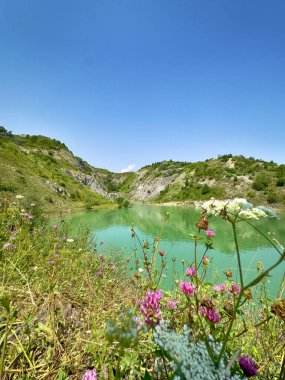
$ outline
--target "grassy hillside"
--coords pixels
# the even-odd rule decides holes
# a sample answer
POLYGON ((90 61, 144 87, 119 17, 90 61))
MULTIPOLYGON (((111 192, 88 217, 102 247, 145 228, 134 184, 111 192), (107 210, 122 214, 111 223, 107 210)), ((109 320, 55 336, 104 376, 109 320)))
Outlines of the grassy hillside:
MULTIPOLYGON (((111 203, 111 201, 104 196, 104 189, 100 187, 101 194, 92 190, 91 187, 84 184, 91 175, 96 175, 96 170, 79 158, 74 156, 70 150, 61 142, 42 136, 21 136, 13 135, 1 127, 0 134, 0 191, 11 195, 11 193, 25 195, 25 199, 37 199, 46 209, 62 209, 78 207, 88 207, 111 203)), ((94 177, 93 186, 96 180, 94 177)))
POLYGON ((147 166, 141 169, 138 173, 140 183, 142 184, 140 193, 135 191, 134 196, 138 196, 144 192, 150 198, 158 202, 196 200, 210 199, 212 197, 223 199, 237 197, 242 197, 250 200, 254 203, 266 203, 280 206, 285 205, 285 165, 278 165, 273 162, 267 162, 241 156, 233 156, 231 154, 221 156, 216 159, 209 159, 204 162, 188 163, 184 162, 164 161, 147 166))
POLYGON ((220 199, 226 199, 236 197, 246 198, 255 204, 266 203, 272 206, 285 207, 285 165, 241 156, 224 155, 217 158, 195 163, 187 162, 164 161, 145 166, 137 172, 123 173, 112 173, 105 169, 95 168, 73 154, 62 142, 42 136, 17 136, 0 127, 0 191, 7 193, 23 194, 32 198, 37 197, 47 209, 86 207, 109 204, 115 200, 125 198, 129 200, 159 202, 207 200, 213 197, 220 199))

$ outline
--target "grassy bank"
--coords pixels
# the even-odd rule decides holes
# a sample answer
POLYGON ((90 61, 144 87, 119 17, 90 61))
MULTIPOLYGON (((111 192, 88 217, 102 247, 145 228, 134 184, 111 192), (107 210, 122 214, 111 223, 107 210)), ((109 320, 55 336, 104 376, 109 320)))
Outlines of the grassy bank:
MULTIPOLYGON (((15 379, 27 380, 38 379, 70 380, 75 379, 93 380, 100 379, 244 379, 256 375, 261 379, 285 379, 284 352, 285 344, 284 327, 285 303, 281 284, 278 301, 268 299, 264 281, 271 270, 260 263, 256 269, 256 278, 248 284, 244 283, 236 232, 239 223, 250 223, 250 218, 270 216, 269 210, 256 209, 240 201, 222 204, 208 203, 196 225, 197 233, 192 236, 196 246, 189 260, 185 260, 185 273, 177 274, 173 293, 160 290, 160 281, 166 265, 167 252, 160 249, 160 237, 156 237, 153 242, 141 241, 134 228, 130 232, 138 248, 132 257, 123 260, 118 252, 106 252, 103 242, 92 242, 89 238, 89 231, 81 231, 79 236, 72 236, 64 222, 51 227, 35 203, 30 203, 22 195, 10 200, 2 198, 0 202, 0 279, 0 380, 15 379), (221 274, 220 284, 210 284, 206 278, 212 267, 206 253, 215 246, 215 232, 210 228, 211 216, 215 213, 231 224, 236 248, 239 282, 234 281, 230 271, 221 274), (205 248, 202 256, 197 254, 199 244, 205 248)), ((276 259, 273 267, 284 261, 284 253, 281 247, 272 242, 276 250, 276 259)))

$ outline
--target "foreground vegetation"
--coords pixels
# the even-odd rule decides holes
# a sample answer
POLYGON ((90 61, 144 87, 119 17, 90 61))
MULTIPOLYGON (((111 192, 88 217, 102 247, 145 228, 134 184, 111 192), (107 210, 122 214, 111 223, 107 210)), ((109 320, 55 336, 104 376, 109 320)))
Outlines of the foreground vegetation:
POLYGON ((167 252, 160 249, 160 238, 156 237, 153 242, 141 241, 134 228, 130 231, 135 243, 134 256, 123 260, 117 252, 105 252, 104 242, 90 242, 88 231, 82 231, 79 236, 70 236, 68 228, 64 222, 53 226, 49 225, 35 203, 28 203, 20 193, 14 198, 2 197, 0 204, 0 279, 0 379, 39 379, 85 379, 242 379, 258 375, 260 379, 285 379, 285 338, 284 334, 285 302, 282 298, 285 284, 280 284, 279 300, 269 300, 266 295, 265 278, 275 266, 283 263, 285 254, 277 243, 271 242, 276 250, 276 259, 271 268, 263 268, 260 261, 256 270, 256 278, 248 284, 244 283, 236 231, 240 223, 249 223, 251 219, 271 216, 267 209, 254 207, 243 200, 236 200, 229 203, 212 201, 204 204, 203 212, 196 225, 197 233, 192 236, 196 249, 185 258, 186 270, 175 279, 174 291, 161 290, 161 280, 167 264, 167 252), (231 225, 236 248, 239 283, 234 282, 231 271, 226 271, 222 276, 219 284, 210 284, 207 280, 207 274, 212 269, 207 254, 215 245, 215 232, 209 228, 212 214, 220 216, 231 225), (199 256, 197 248, 201 243, 204 247, 204 254, 199 256), (128 269, 127 265, 133 266, 133 270, 128 269))

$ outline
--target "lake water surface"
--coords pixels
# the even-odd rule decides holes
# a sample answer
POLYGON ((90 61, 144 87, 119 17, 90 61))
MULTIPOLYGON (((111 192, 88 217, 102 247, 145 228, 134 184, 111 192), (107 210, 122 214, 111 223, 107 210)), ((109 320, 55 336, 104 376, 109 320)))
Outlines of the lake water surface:
MULTIPOLYGON (((183 271, 182 261, 185 260, 185 267, 194 261, 194 243, 189 234, 197 234, 196 224, 201 215, 199 210, 188 207, 166 206, 154 206, 139 205, 124 209, 111 209, 81 212, 64 218, 71 224, 72 232, 76 235, 78 230, 83 227, 89 227, 92 235, 97 243, 99 254, 120 250, 125 257, 134 257, 134 249, 139 248, 135 256, 142 259, 142 254, 136 241, 132 238, 130 230, 133 224, 136 232, 142 241, 147 239, 151 245, 155 237, 160 237, 160 249, 166 251, 167 261, 167 270, 163 279, 162 288, 172 288, 174 284, 173 277, 173 265, 175 265, 175 271, 180 275, 183 271), (104 244, 100 245, 101 240, 104 244)), ((213 261, 209 267, 208 281, 222 282, 225 278, 224 270, 231 269, 237 282, 237 261, 231 225, 227 222, 219 218, 212 218, 208 226, 215 231, 214 248, 206 254, 213 261)), ((274 263, 279 256, 275 249, 255 230, 242 221, 237 226, 245 281, 246 284, 257 275, 257 264, 260 259, 265 269, 274 263)), ((281 213, 280 219, 264 218, 254 222, 253 224, 277 244, 285 246, 285 214, 281 213)), ((278 293, 281 283, 284 278, 285 262, 272 272, 266 281, 269 289, 269 295, 275 297, 278 293)), ((201 258, 205 249, 203 244, 207 239, 202 239, 197 255, 201 258)), ((200 236, 205 236, 204 230, 200 236)))

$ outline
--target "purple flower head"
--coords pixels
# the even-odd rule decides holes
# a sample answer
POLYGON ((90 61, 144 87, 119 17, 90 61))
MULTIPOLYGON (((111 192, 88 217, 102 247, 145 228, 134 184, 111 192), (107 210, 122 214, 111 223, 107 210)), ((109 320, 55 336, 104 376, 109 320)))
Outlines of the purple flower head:
POLYGON ((215 232, 213 230, 209 229, 208 228, 205 232, 207 237, 210 238, 211 238, 215 236, 215 232))
POLYGON ((258 375, 257 366, 255 362, 252 358, 251 356, 245 354, 241 356, 239 360, 239 364, 244 373, 247 377, 253 377, 258 375))
POLYGON ((55 260, 51 260, 49 261, 50 265, 54 265, 55 264, 55 260))
POLYGON ((59 226, 55 225, 52 227, 53 231, 58 231, 58 227, 59 226))
POLYGON ((144 315, 145 319, 145 323, 149 325, 150 326, 156 326, 161 318, 160 301, 162 297, 162 292, 159 290, 152 292, 148 290, 147 294, 141 301, 140 310, 143 315, 144 315))
POLYGON ((173 310, 177 308, 177 304, 175 300, 171 299, 170 298, 167 302, 166 306, 170 309, 173 310))
POLYGON ((103 273, 103 271, 101 269, 95 272, 96 277, 97 276, 101 276, 103 273))
POLYGON ((95 369, 88 369, 85 373, 82 380, 97 380, 97 373, 95 369))
POLYGON ((227 288, 225 284, 223 283, 220 285, 214 285, 213 289, 218 292, 223 293, 227 291, 227 288))
POLYGON ((229 290, 232 294, 237 295, 239 295, 240 291, 240 289, 238 285, 234 283, 232 283, 229 290))
POLYGON ((185 281, 180 284, 180 288, 185 295, 193 296, 194 295, 195 287, 196 286, 194 286, 189 282, 185 281))
POLYGON ((14 247, 14 245, 9 242, 5 243, 4 242, 3 249, 13 249, 14 247))
POLYGON ((220 321, 220 314, 213 308, 206 308, 205 306, 201 306, 201 312, 203 316, 211 322, 214 323, 219 323, 220 321))
POLYGON ((186 274, 187 276, 192 277, 197 275, 197 272, 195 268, 191 267, 189 267, 188 269, 187 267, 186 274))

